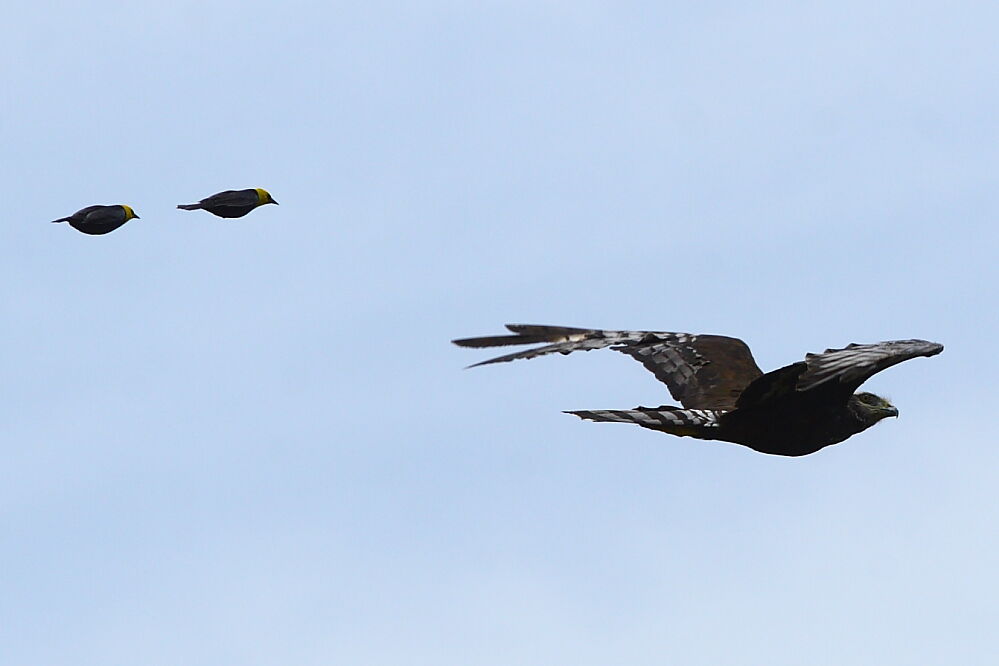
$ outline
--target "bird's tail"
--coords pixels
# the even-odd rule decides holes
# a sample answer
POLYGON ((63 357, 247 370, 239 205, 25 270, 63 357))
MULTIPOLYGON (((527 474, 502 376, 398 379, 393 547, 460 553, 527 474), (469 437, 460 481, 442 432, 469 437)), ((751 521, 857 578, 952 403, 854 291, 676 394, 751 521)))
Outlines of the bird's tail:
POLYGON ((66 222, 70 220, 72 218, 68 217, 63 217, 65 218, 61 218, 54 220, 52 220, 51 223, 57 223, 66 222))
POLYGON ((196 203, 194 204, 183 204, 177 205, 177 209, 188 210, 196 210, 201 208, 201 203, 196 203))
POLYGON ((677 407, 663 406, 654 408, 638 407, 633 410, 581 410, 564 412, 587 420, 603 422, 632 423, 646 428, 660 431, 679 436, 688 436, 704 439, 716 439, 721 417, 725 414, 725 410, 682 409, 677 407))

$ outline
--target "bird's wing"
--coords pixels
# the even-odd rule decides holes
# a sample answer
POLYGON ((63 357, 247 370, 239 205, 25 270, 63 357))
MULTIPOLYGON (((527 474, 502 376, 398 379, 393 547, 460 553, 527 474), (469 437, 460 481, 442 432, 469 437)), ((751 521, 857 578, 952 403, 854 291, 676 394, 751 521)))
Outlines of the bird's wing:
POLYGON ((851 395, 860 385, 874 374, 894 365, 913 358, 933 356, 943 351, 943 345, 937 343, 914 339, 912 340, 890 341, 868 344, 852 344, 842 349, 827 349, 823 354, 806 354, 805 368, 798 378, 796 387, 797 391, 809 391, 821 386, 827 386, 833 382, 851 395))
POLYGON ((227 206, 242 206, 257 203, 258 197, 255 190, 228 190, 214 194, 201 201, 202 205, 227 206))
POLYGON ((540 343, 549 343, 543 346, 487 360, 470 367, 493 363, 532 358, 553 353, 565 354, 608 347, 637 359, 660 380, 667 385, 672 396, 688 409, 732 409, 742 389, 762 374, 748 348, 742 340, 721 336, 666 332, 636 331, 614 331, 553 326, 525 325, 506 325, 515 334, 454 340, 455 345, 469 347, 485 347, 540 343))
POLYGON ((107 206, 101 205, 90 207, 89 211, 83 217, 83 222, 90 224, 106 224, 120 221, 124 216, 124 210, 119 206, 107 206))

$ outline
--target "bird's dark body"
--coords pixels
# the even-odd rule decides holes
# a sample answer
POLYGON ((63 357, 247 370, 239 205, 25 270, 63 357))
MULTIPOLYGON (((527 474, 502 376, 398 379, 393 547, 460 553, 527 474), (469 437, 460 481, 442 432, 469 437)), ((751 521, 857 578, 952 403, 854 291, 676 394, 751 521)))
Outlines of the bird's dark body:
POLYGON ((121 205, 95 205, 83 208, 70 216, 53 221, 54 223, 61 222, 67 222, 76 230, 89 235, 101 235, 109 233, 124 225, 130 219, 121 205))
POLYGON ((898 411, 886 400, 868 392, 853 393, 872 374, 908 359, 939 354, 944 346, 921 340, 894 341, 832 349, 765 374, 759 370, 746 343, 731 337, 668 332, 620 331, 529 325, 508 325, 515 334, 454 340, 460 346, 483 347, 545 342, 550 344, 486 361, 481 364, 531 358, 552 353, 564 354, 608 347, 633 357, 663 381, 682 406, 638 407, 631 410, 579 410, 568 412, 591 421, 629 423, 674 435, 736 443, 770 455, 804 456, 849 438, 889 416, 898 416, 898 411))
POLYGON ((195 204, 188 204, 178 205, 178 208, 186 210, 196 210, 201 209, 223 218, 237 218, 242 217, 261 205, 260 196, 255 188, 244 190, 230 190, 218 193, 201 200, 195 204))
POLYGON ((870 426, 858 419, 849 405, 835 404, 809 396, 792 396, 773 405, 747 407, 734 410, 721 417, 715 439, 744 445, 762 453, 789 456, 799 456, 811 454, 827 446, 841 442, 870 426))
MULTIPOLYGON (((634 421, 637 425, 669 434, 736 443, 766 454, 789 456, 803 456, 840 442, 864 430, 875 422, 861 418, 855 398, 851 396, 844 402, 831 395, 832 391, 819 390, 814 393, 791 392, 756 404, 747 404, 729 411, 718 411, 714 422, 700 426, 695 423, 686 423, 679 427, 674 423, 634 421)), ((677 407, 662 406, 654 408, 639 407, 619 414, 632 414, 636 411, 654 415, 664 410, 674 413, 683 413, 677 407)), ((594 420, 604 420, 590 413, 570 412, 594 420)), ((756 380, 764 384, 773 373, 769 373, 756 380)))
POLYGON ((837 382, 827 382, 808 391, 797 391, 798 380, 807 369, 806 363, 799 362, 759 376, 742 389, 733 409, 719 418, 716 439, 741 444, 763 453, 790 456, 808 455, 830 445, 839 443, 873 425, 879 419, 866 418, 851 389, 845 388, 837 382))

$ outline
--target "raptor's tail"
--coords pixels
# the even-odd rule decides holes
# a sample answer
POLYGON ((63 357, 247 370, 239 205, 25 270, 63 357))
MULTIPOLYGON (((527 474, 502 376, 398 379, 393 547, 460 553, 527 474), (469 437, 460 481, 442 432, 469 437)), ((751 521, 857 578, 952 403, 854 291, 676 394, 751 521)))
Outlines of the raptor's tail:
POLYGON ((689 436, 702 439, 716 439, 721 416, 725 414, 725 410, 711 410, 683 409, 676 407, 663 406, 654 408, 638 407, 633 410, 581 410, 564 412, 587 420, 603 422, 632 423, 646 428, 660 431, 679 436, 689 436))
POLYGON ((188 210, 196 210, 201 208, 201 203, 196 203, 194 204, 183 204, 177 205, 177 209, 188 210))

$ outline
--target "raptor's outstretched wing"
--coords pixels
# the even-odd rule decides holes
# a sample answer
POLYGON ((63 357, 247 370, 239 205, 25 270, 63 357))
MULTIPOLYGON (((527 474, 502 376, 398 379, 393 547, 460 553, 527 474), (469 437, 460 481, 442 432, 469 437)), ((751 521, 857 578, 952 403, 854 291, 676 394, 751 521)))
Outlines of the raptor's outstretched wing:
POLYGON ((798 391, 808 391, 834 382, 846 392, 852 394, 860 385, 874 374, 894 365, 913 358, 933 356, 943 351, 943 344, 914 339, 912 340, 890 341, 868 344, 852 344, 842 349, 828 349, 820 354, 806 354, 805 369, 798 378, 796 387, 798 391))
POLYGON ((531 358, 553 353, 569 354, 574 351, 585 351, 607 347, 629 355, 639 361, 669 388, 671 395, 689 409, 732 409, 741 391, 762 373, 756 364, 748 347, 740 340, 730 337, 669 332, 633 331, 617 331, 551 326, 518 324, 506 326, 514 334, 453 340, 456 345, 468 347, 485 347, 540 343, 549 343, 543 346, 487 360, 474 366, 531 358))

